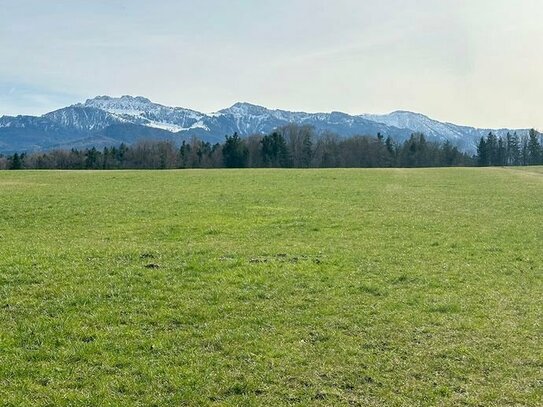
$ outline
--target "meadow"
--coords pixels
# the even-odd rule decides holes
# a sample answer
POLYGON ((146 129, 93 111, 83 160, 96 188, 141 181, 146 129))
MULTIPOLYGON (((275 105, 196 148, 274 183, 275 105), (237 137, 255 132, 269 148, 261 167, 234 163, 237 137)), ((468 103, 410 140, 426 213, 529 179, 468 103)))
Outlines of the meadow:
POLYGON ((543 406, 543 168, 516 169, 244 170, 132 171, 0 171, 0 406, 431 406, 543 406))

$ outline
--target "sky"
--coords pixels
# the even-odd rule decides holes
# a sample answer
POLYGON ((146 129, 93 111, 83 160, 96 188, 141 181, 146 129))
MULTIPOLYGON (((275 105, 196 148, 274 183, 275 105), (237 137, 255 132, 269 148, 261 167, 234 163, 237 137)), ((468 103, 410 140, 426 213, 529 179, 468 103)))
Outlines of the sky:
POLYGON ((0 115, 40 114, 99 95, 140 95, 162 104, 185 107, 205 112, 213 112, 241 101, 282 109, 312 112, 342 111, 350 114, 385 113, 396 110, 416 111, 440 120, 488 128, 543 128, 543 0, 222 0, 0 0, 0 115))

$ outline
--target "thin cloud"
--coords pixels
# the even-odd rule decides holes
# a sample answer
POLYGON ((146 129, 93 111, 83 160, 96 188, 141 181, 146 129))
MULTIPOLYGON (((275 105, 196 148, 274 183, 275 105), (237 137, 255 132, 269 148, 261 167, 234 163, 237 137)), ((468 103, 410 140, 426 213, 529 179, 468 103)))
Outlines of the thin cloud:
POLYGON ((479 0, 475 2, 452 0, 383 0, 379 2, 355 0, 278 0, 272 3, 241 0, 161 0, 55 1, 21 0, 4 5, 0 20, 0 47, 5 63, 0 64, 0 77, 6 86, 18 88, 24 84, 36 94, 35 98, 5 91, 2 96, 2 112, 44 112, 75 96, 91 97, 97 94, 140 94, 162 103, 189 107, 202 111, 214 111, 242 100, 293 110, 318 111, 342 110, 351 113, 384 112, 400 109, 419 111, 431 116, 482 127, 543 127, 538 107, 543 89, 540 73, 543 69, 543 57, 536 52, 543 34, 543 25, 538 21, 543 13, 543 3, 538 0, 479 0))

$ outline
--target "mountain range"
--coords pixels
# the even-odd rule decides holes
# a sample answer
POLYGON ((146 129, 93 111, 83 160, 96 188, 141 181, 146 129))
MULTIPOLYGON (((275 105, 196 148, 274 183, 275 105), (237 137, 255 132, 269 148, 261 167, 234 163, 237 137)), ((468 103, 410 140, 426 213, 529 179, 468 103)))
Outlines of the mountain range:
POLYGON ((313 126, 317 133, 333 132, 343 137, 358 135, 385 135, 401 142, 415 132, 423 133, 431 141, 443 141, 448 140, 465 151, 473 151, 477 139, 492 132, 499 136, 515 132, 521 135, 528 133, 528 129, 481 129, 436 121, 418 113, 399 111, 383 115, 349 115, 341 112, 323 113, 310 113, 273 110, 247 103, 237 103, 230 107, 211 114, 202 113, 194 110, 157 104, 144 97, 123 96, 119 98, 100 96, 95 98, 39 116, 0 116, 0 153, 48 150, 56 148, 76 148, 113 146, 123 143, 130 144, 142 139, 169 140, 178 144, 193 137, 212 142, 222 142, 225 136, 236 132, 243 137, 255 134, 264 134, 291 123, 313 126))

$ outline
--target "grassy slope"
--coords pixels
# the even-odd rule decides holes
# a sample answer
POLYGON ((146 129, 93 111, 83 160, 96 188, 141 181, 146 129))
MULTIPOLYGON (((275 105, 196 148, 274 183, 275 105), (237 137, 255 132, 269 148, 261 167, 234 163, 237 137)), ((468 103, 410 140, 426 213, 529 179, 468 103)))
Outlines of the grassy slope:
POLYGON ((543 390, 542 264, 543 170, 496 169, 118 172, 0 172, 0 405, 410 405, 541 405, 543 390))

